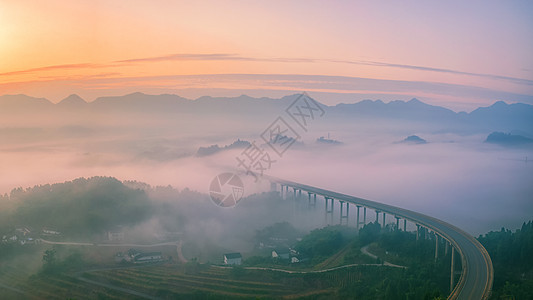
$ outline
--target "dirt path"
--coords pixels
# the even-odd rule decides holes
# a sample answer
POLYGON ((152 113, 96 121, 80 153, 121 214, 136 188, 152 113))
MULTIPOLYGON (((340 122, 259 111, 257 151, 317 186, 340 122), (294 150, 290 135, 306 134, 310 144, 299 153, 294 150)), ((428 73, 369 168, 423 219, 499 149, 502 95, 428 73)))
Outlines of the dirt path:
MULTIPOLYGON (((367 245, 363 247, 362 246, 361 251, 362 253, 375 259, 379 259, 378 258, 377 256, 373 254, 368 251, 368 247, 371 245, 367 245)), ((383 265, 388 266, 400 268, 406 268, 405 266, 401 266, 399 265, 393 264, 389 262, 382 260, 383 261, 383 265)))
POLYGON ((69 245, 86 246, 112 247, 140 247, 138 248, 147 247, 152 247, 170 245, 177 245, 181 243, 181 240, 161 243, 151 244, 141 244, 119 243, 114 243, 106 244, 108 243, 103 244, 83 242, 57 242, 40 239, 41 242, 47 244, 69 245))
POLYGON ((342 249, 324 261, 316 265, 315 268, 322 269, 328 268, 328 266, 330 266, 335 263, 338 259, 344 256, 351 249, 352 245, 350 244, 348 244, 342 249))
POLYGON ((177 252, 179 261, 183 263, 187 263, 188 262, 186 258, 183 256, 182 249, 182 244, 183 244, 181 240, 177 242, 177 252))
MULTIPOLYGON (((297 271, 281 269, 264 267, 244 267, 244 269, 251 270, 263 270, 281 272, 292 274, 300 274, 319 273, 328 272, 340 269, 353 267, 360 266, 374 266, 381 267, 383 266, 399 268, 405 268, 404 266, 400 266, 392 264, 384 265, 386 264, 347 264, 349 265, 344 265, 336 267, 325 269, 319 270, 301 271, 297 271)), ((212 265, 212 267, 221 268, 234 268, 231 266, 222 266, 212 265)))

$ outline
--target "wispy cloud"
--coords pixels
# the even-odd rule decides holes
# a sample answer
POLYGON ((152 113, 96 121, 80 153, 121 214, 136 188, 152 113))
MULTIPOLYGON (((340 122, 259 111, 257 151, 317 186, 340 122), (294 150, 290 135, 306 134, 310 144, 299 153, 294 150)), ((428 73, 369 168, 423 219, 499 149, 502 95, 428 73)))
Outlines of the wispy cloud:
POLYGON ((150 63, 173 61, 243 61, 266 62, 289 63, 326 63, 351 64, 378 67, 402 69, 414 70, 426 72, 434 72, 477 77, 510 82, 523 85, 533 86, 533 80, 521 78, 492 74, 478 73, 442 68, 403 64, 375 61, 351 60, 343 60, 312 58, 262 57, 256 57, 244 56, 233 53, 206 53, 202 54, 186 53, 176 53, 161 56, 145 57, 114 61, 108 64, 81 63, 77 64, 66 64, 41 67, 9 72, 0 73, 0 76, 6 76, 55 70, 93 69, 111 67, 117 67, 121 65, 131 64, 150 63))
POLYGON ((8 76, 21 74, 28 73, 44 71, 58 70, 67 69, 93 69, 105 67, 106 66, 101 64, 85 63, 81 63, 77 64, 70 64, 54 65, 42 67, 28 69, 15 71, 10 72, 0 73, 0 76, 8 76))
POLYGON ((302 63, 311 63, 320 61, 316 59, 302 58, 270 58, 252 57, 242 56, 238 54, 220 53, 215 53, 211 54, 172 54, 161 56, 150 57, 142 58, 138 58, 123 60, 116 61, 113 63, 136 63, 153 62, 176 61, 190 61, 194 60, 203 61, 252 61, 275 62, 302 63))
POLYGON ((41 80, 69 80, 73 81, 76 80, 78 81, 95 79, 102 78, 113 78, 122 76, 124 74, 117 72, 108 72, 104 73, 86 75, 82 75, 64 76, 39 76, 38 79, 41 80))
POLYGON ((256 57, 249 57, 236 54, 214 53, 216 54, 173 54, 162 56, 139 58, 117 61, 114 63, 133 63, 152 62, 175 61, 200 60, 207 61, 225 60, 230 61, 254 61, 271 62, 294 63, 316 63, 323 62, 372 66, 414 70, 470 76, 492 79, 497 80, 502 80, 518 84, 527 85, 533 85, 533 80, 521 78, 491 74, 468 72, 457 70, 441 68, 423 66, 402 64, 385 62, 373 61, 345 60, 340 60, 313 58, 290 58, 276 57, 272 58, 256 57))
POLYGON ((248 61, 253 59, 246 57, 242 57, 235 54, 214 53, 212 54, 172 54, 161 56, 138 58, 123 60, 115 61, 115 63, 138 63, 153 62, 176 61, 180 61, 203 60, 237 60, 248 61))
POLYGON ((533 85, 533 80, 531 80, 520 78, 490 74, 477 73, 467 72, 449 69, 438 68, 421 66, 390 63, 383 62, 369 61, 331 61, 334 62, 345 63, 363 65, 397 68, 426 71, 455 74, 458 75, 464 75, 471 76, 480 77, 499 80, 504 80, 520 84, 529 85, 533 85))

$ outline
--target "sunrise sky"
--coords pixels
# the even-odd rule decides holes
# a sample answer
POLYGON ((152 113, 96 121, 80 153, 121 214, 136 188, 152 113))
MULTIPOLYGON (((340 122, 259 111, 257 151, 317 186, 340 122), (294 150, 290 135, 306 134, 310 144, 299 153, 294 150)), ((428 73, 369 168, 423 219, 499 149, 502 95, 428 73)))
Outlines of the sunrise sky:
POLYGON ((25 1, 1 0, 0 5, 0 95, 22 93, 56 102, 75 92, 89 101, 103 95, 120 95, 138 91, 155 94, 172 93, 191 98, 203 95, 224 96, 247 94, 254 96, 279 96, 306 90, 324 103, 353 102, 368 98, 389 100, 416 97, 429 103, 446 106, 455 110, 468 110, 500 100, 533 104, 533 2, 529 1, 347 1, 60 1, 25 1))

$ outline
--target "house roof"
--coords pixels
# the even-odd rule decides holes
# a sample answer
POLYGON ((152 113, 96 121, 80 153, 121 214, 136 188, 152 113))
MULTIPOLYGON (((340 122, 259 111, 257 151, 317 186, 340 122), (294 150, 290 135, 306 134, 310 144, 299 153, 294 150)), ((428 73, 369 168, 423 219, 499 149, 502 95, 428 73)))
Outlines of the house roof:
POLYGON ((163 254, 160 252, 151 252, 147 253, 141 253, 135 256, 135 259, 138 259, 143 257, 156 256, 160 256, 163 254))
POLYGON ((237 253, 230 253, 224 254, 224 258, 225 257, 228 259, 233 259, 242 258, 242 255, 240 253, 236 252, 237 253))
POLYGON ((289 248, 276 248, 272 251, 275 251, 278 255, 283 254, 289 254, 290 252, 289 248))

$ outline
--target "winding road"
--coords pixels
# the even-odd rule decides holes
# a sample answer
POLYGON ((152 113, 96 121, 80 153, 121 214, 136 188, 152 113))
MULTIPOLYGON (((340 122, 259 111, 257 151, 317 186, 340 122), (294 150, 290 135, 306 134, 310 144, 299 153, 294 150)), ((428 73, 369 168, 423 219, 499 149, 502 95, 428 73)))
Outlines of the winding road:
MULTIPOLYGON (((349 264, 325 269, 315 270, 304 271, 290 270, 276 268, 264 267, 243 267, 243 269, 250 270, 263 270, 270 271, 287 273, 292 274, 302 274, 319 273, 323 273, 347 268, 363 266, 383 267, 402 268, 406 268, 405 266, 401 266, 388 263, 382 264, 349 264)), ((220 268, 225 269, 230 269, 234 266, 226 266, 212 265, 212 267, 220 268)))
POLYGON ((463 299, 467 300, 476 299, 488 299, 491 292, 494 275, 492 263, 489 255, 485 249, 474 237, 453 225, 432 217, 417 212, 381 203, 360 198, 332 191, 274 177, 263 174, 263 178, 273 183, 314 194, 365 207, 390 214, 411 221, 435 232, 450 243, 460 255, 462 263, 462 269, 461 276, 454 289, 451 293, 448 299, 463 299))
MULTIPOLYGON (((375 259, 379 259, 377 258, 379 257, 369 252, 368 249, 369 245, 366 245, 360 249, 362 253, 366 255, 375 259)), ((389 262, 382 260, 383 261, 383 265, 388 266, 400 268, 406 268, 405 266, 401 266, 399 265, 393 264, 389 262)))

